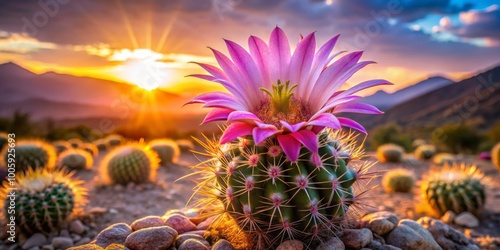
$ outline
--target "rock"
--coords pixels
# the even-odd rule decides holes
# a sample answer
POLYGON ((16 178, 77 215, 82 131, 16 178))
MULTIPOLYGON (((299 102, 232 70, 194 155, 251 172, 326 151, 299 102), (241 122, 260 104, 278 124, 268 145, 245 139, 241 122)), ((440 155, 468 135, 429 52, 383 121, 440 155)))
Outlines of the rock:
POLYGON ((121 244, 117 244, 116 243, 112 244, 108 245, 109 246, 104 249, 106 250, 129 250, 128 248, 121 244))
POLYGON ((180 245, 177 249, 178 250, 208 250, 211 248, 209 247, 208 247, 203 243, 195 239, 188 239, 180 245))
POLYGON ((231 244, 229 241, 222 239, 220 240, 219 240, 212 246, 212 250, 235 250, 235 249, 231 244))
POLYGON ((125 246, 133 250, 150 249, 166 249, 173 244, 178 234, 174 229, 168 226, 161 226, 159 227, 153 227, 141 229, 136 231, 132 233, 127 237, 125 242, 125 246))
MULTIPOLYGON (((217 217, 218 216, 213 216, 209 217, 205 220, 200 222, 200 223, 196 225, 196 229, 199 230, 207 230, 212 223, 217 217)), ((193 221, 192 218, 191 221, 193 221)))
POLYGON ((96 238, 96 244, 104 248, 113 243, 124 244, 127 237, 128 236, 132 233, 132 228, 131 230, 130 226, 125 223, 117 223, 112 225, 111 225, 99 233, 96 238))
POLYGON ((29 249, 30 250, 40 250, 40 247, 36 246, 29 249))
POLYGON ((275 249, 278 250, 302 250, 304 247, 303 243, 297 240, 288 240, 283 242, 275 249))
POLYGON ((69 234, 68 230, 64 229, 62 229, 59 234, 59 237, 63 237, 70 238, 70 234, 69 234))
POLYGON ((45 245, 40 249, 45 250, 54 250, 54 247, 51 245, 45 245))
POLYGON ((398 223, 399 219, 396 215, 390 212, 380 211, 382 212, 377 212, 365 215, 362 219, 364 226, 368 228, 375 233, 379 235, 383 235, 395 228, 398 223))
POLYGON ((85 232, 85 228, 83 224, 80 220, 74 220, 70 222, 69 227, 69 231, 78 234, 83 234, 85 232))
POLYGON ((81 245, 69 248, 68 250, 103 250, 105 249, 95 244, 83 244, 85 245, 81 245))
POLYGON ((441 250, 441 247, 437 243, 429 232, 423 227, 419 224, 414 221, 406 219, 402 219, 399 223, 397 227, 389 233, 385 239, 388 244, 407 250, 417 250, 421 249, 432 250, 441 250))
POLYGON ((190 231, 189 234, 196 234, 201 236, 204 237, 204 236, 207 231, 208 230, 196 230, 194 231, 190 231))
POLYGON ((454 221, 456 225, 463 226, 468 228, 472 228, 480 226, 479 225, 479 221, 476 216, 475 216, 469 212, 462 212, 454 218, 454 221))
POLYGON ((107 212, 107 208, 101 207, 93 207, 88 210, 89 215, 90 214, 102 214, 107 212))
POLYGON ((145 228, 154 227, 165 226, 165 220, 158 216, 148 216, 134 221, 131 225, 132 230, 135 231, 145 228))
POLYGON ((359 249, 370 244, 373 239, 373 237, 372 233, 369 229, 363 228, 365 229, 348 229, 344 230, 342 237, 341 236, 342 241, 346 247, 359 249))
POLYGON ((446 224, 441 221, 428 217, 423 217, 416 221, 429 231, 437 243, 444 249, 462 250, 471 249, 479 249, 471 240, 461 233, 450 226, 446 224))
POLYGON ((327 241, 318 246, 317 250, 345 250, 345 246, 343 242, 337 237, 332 237, 327 241))
POLYGON ((201 236, 197 234, 185 233, 178 236, 175 241, 175 245, 178 247, 187 240, 190 239, 194 239, 198 240, 203 243, 207 242, 206 243, 210 246, 210 244, 201 236))
POLYGON ((403 250, 400 248, 395 246, 389 245, 382 245, 382 248, 385 250, 403 250))
POLYGON ((186 213, 185 215, 184 211, 177 209, 171 209, 173 210, 169 210, 162 216, 165 218, 171 216, 169 215, 177 214, 184 215, 185 217, 186 213))
POLYGON ((22 246, 22 249, 29 249, 36 246, 41 246, 45 244, 47 240, 46 236, 40 233, 36 233, 34 234, 26 240, 22 246))
POLYGON ((91 242, 91 239, 88 237, 83 237, 83 238, 76 242, 75 245, 78 245, 76 246, 80 245, 87 244, 91 242))
POLYGON ((122 192, 124 190, 124 186, 123 186, 119 184, 118 184, 114 186, 113 189, 115 192, 122 192))
POLYGON ((173 228, 180 234, 187 232, 196 230, 196 225, 192 222, 186 216, 178 214, 173 214, 166 217, 165 218, 165 225, 173 228))
POLYGON ((453 222, 456 215, 453 211, 450 210, 446 212, 441 218, 442 221, 448 224, 454 223, 453 222))
POLYGON ((373 241, 377 241, 378 242, 382 245, 385 245, 386 244, 385 239, 381 236, 375 233, 373 233, 373 241))
POLYGON ((65 237, 54 237, 52 240, 52 245, 57 249, 67 249, 74 246, 73 244, 73 240, 71 238, 65 237))

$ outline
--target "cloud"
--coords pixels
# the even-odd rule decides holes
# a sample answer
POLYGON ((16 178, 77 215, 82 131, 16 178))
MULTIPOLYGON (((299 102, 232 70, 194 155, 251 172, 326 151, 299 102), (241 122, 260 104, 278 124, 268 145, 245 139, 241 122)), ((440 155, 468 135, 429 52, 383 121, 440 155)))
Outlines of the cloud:
POLYGON ((472 10, 459 13, 459 23, 452 23, 448 17, 443 18, 440 23, 440 30, 444 32, 448 32, 456 36, 467 39, 484 39, 488 42, 487 45, 500 45, 500 9, 498 5, 493 5, 483 10, 472 10))
POLYGON ((31 52, 47 49, 56 49, 57 45, 53 43, 47 42, 41 42, 36 39, 23 34, 6 32, 7 31, 0 31, 0 52, 7 53, 25 54, 31 52))

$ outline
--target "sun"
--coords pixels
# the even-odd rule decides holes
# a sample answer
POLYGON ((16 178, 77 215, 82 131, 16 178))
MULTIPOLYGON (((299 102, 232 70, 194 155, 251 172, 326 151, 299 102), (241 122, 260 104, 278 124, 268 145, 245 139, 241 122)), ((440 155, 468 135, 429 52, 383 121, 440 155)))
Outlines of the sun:
POLYGON ((128 82, 136 85, 146 90, 151 91, 168 83, 169 77, 169 70, 164 63, 160 61, 162 59, 162 55, 149 49, 137 49, 131 50, 125 49, 115 54, 113 60, 122 62, 122 65, 118 66, 117 75, 122 79, 128 82))

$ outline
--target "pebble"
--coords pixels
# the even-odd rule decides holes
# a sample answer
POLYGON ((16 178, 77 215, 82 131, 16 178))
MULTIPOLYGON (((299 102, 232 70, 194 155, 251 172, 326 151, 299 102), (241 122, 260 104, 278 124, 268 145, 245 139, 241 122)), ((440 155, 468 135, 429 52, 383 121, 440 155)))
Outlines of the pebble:
POLYGON ((418 250, 422 249, 431 250, 441 250, 441 248, 428 231, 423 227, 419 224, 414 221, 406 219, 402 219, 399 223, 397 227, 388 234, 386 238, 386 242, 391 245, 407 250, 418 250))
POLYGON ((456 225, 463 226, 469 228, 474 228, 479 226, 479 221, 476 216, 475 216, 469 212, 462 212, 454 218, 454 221, 456 225))
POLYGON ((368 229, 364 228, 365 229, 348 229, 344 230, 342 237, 342 240, 345 246, 349 248, 354 248, 359 249, 366 246, 372 242, 373 238, 372 232, 368 229))
POLYGON ((444 249, 450 249, 463 250, 470 249, 472 250, 479 249, 473 242, 464 235, 441 221, 428 217, 423 217, 416 221, 429 231, 437 243, 444 249))
MULTIPOLYGON (((218 216, 212 216, 210 217, 196 225, 196 229, 199 230, 207 230, 212 223, 217 217, 218 216)), ((194 223, 192 219, 190 220, 194 223)))
POLYGON ((125 189, 124 188, 122 185, 118 184, 114 186, 113 189, 115 192, 121 192, 125 189))
POLYGON ((212 246, 212 250, 235 250, 235 249, 231 244, 229 241, 222 239, 220 240, 219 240, 212 246))
POLYGON ((164 219, 158 216, 148 216, 134 221, 131 225, 132 230, 135 231, 145 228, 163 226, 165 226, 165 222, 164 219))
POLYGON ((165 225, 169 226, 173 228, 180 234, 187 232, 196 230, 196 225, 192 222, 186 216, 178 214, 173 214, 166 217, 165 218, 165 225))
POLYGON ((106 213, 108 209, 103 207, 93 207, 88 210, 89 215, 90 214, 102 214, 106 213))
MULTIPOLYGON (((200 241, 204 243, 206 242, 206 241, 202 236, 195 234, 185 233, 178 236, 175 241, 175 245, 178 247, 179 246, 184 242, 189 239, 195 239, 200 241), (205 242, 203 242, 204 240, 205 242)), ((209 243, 208 246, 210 246, 209 243)))
POLYGON ((398 223, 399 219, 396 215, 390 212, 380 211, 382 212, 377 212, 366 215, 362 218, 362 222, 366 225, 364 226, 370 229, 370 230, 379 235, 383 235, 389 232, 395 228, 398 223))
POLYGON ((73 247, 72 247, 67 250, 103 250, 105 249, 95 244, 83 244, 85 245, 80 245, 73 247))
POLYGON ((318 246, 317 250, 345 250, 345 246, 343 242, 337 237, 332 237, 327 241, 318 246))
POLYGON ((204 243, 199 241, 195 239, 188 239, 180 245, 177 249, 178 250, 208 250, 211 249, 204 244, 204 243))
POLYGON ((194 230, 196 231, 192 231, 188 232, 191 234, 195 234, 199 235, 203 237, 207 231, 208 230, 194 230))
POLYGON ((81 236, 77 234, 73 234, 71 237, 74 242, 79 242, 77 241, 81 240, 82 237, 81 236))
POLYGON ((70 238, 70 235, 68 230, 66 229, 62 229, 59 234, 60 237, 70 238))
POLYGON ((22 248, 25 249, 29 249, 35 246, 41 246, 45 244, 47 240, 46 236, 40 233, 35 233, 24 242, 24 244, 22 244, 22 248))
POLYGON ((74 220, 70 222, 69 227, 69 231, 78 234, 82 234, 86 231, 85 230, 83 223, 79 220, 74 220))
POLYGON ((453 211, 450 210, 446 212, 441 218, 442 221, 448 224, 454 223, 453 222, 456 215, 453 211))
POLYGON ((57 249, 67 249, 73 246, 73 241, 71 238, 65 237, 56 237, 52 239, 52 245, 57 249))
POLYGON ((54 247, 51 245, 44 245, 44 247, 43 245, 41 249, 44 250, 54 250, 54 247))
POLYGON ((40 250, 40 247, 36 246, 29 249, 30 250, 40 250))
POLYGON ((91 239, 88 237, 83 237, 83 238, 76 242, 75 245, 82 245, 87 244, 91 242, 91 239))
POLYGON ((113 243, 117 243, 121 244, 125 243, 126 238, 132 233, 132 228, 131 230, 130 226, 125 223, 117 223, 108 227, 99 233, 96 238, 96 244, 102 247, 106 247, 111 244, 113 243))
POLYGON ((283 242, 275 249, 278 250, 302 250, 304 247, 303 243, 297 240, 288 240, 283 242))
POLYGON ((125 246, 133 250, 150 249, 166 249, 173 244, 178 234, 174 229, 168 226, 161 226, 159 227, 153 227, 141 229, 136 231, 132 233, 127 237, 125 242, 125 246))

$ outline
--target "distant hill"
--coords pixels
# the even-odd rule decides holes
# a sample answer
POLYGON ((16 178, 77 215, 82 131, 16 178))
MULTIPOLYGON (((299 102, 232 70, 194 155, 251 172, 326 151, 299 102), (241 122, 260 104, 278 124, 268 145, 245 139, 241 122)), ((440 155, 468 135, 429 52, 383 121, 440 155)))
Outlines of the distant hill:
POLYGON ((359 119, 362 124, 369 129, 388 122, 394 122, 406 127, 425 126, 429 125, 434 126, 446 123, 471 123, 479 128, 488 128, 495 122, 500 120, 500 65, 470 78, 452 84, 448 84, 440 88, 406 101, 388 110, 382 115, 368 117, 357 115, 353 117, 359 119))
POLYGON ((387 110, 392 107, 394 107, 404 102, 425 94, 442 87, 453 83, 453 81, 449 79, 439 76, 435 76, 414 84, 410 86, 390 94, 382 90, 378 91, 374 94, 360 99, 360 102, 368 103, 373 105, 382 110, 387 110))

